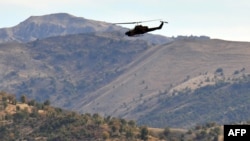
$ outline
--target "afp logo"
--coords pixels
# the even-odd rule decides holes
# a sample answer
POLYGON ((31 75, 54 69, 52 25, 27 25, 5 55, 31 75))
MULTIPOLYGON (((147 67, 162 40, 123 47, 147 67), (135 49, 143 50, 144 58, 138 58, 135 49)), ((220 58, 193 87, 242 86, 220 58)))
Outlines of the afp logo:
POLYGON ((250 137, 250 125, 224 125, 224 141, 229 141, 229 140, 231 141, 232 139, 234 140, 245 141, 249 141, 250 137))

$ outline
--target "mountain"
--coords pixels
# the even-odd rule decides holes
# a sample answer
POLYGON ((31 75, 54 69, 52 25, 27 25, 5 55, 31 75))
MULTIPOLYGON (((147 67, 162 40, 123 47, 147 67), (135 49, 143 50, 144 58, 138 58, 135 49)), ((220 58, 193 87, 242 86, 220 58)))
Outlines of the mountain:
MULTIPOLYGON (((97 21, 74 16, 66 13, 55 13, 57 14, 52 14, 40 16, 32 16, 27 19, 19 24, 13 27, 7 28, 0 28, 0 43, 15 41, 20 42, 26 42, 33 41, 37 39, 42 39, 53 36, 59 36, 73 34, 84 33, 109 34, 113 36, 117 36, 124 37, 124 34, 127 29, 113 24, 101 21, 97 21)), ((156 44, 167 42, 171 39, 163 36, 149 34, 141 38, 143 38, 156 44)))
POLYGON ((8 92, 17 94, 18 96, 25 94, 30 97, 39 101, 43 101, 45 99, 50 99, 54 105, 62 107, 70 107, 74 102, 72 98, 84 97, 85 94, 103 86, 111 81, 122 73, 128 68, 124 67, 133 60, 140 54, 149 48, 150 44, 148 42, 141 40, 128 40, 121 38, 113 38, 91 34, 75 34, 77 35, 72 35, 52 37, 27 43, 8 43, 0 44, 0 57, 1 61, 0 65, 2 69, 0 71, 1 82, 0 89, 8 92))
POLYGON ((1 81, 0 90, 15 94, 19 97, 25 95, 38 101, 50 100, 52 105, 84 113, 98 113, 104 116, 112 116, 135 120, 140 124, 147 125, 154 127, 164 127, 189 128, 201 123, 212 122, 217 122, 221 124, 249 120, 250 114, 247 110, 250 103, 247 101, 249 93, 249 71, 250 67, 248 62, 250 58, 249 42, 234 42, 212 39, 184 39, 176 40, 167 44, 154 46, 150 43, 143 40, 129 40, 118 37, 114 38, 109 35, 83 34, 57 36, 26 43, 4 43, 0 44, 1 71, 0 72, 1 81), (234 95, 241 93, 236 99, 234 95))
POLYGON ((1 33, 0 54, 0 90, 14 94, 19 97, 23 95, 38 101, 50 100, 53 106, 69 109, 82 113, 98 113, 104 116, 112 116, 135 120, 140 124, 144 124, 156 127, 164 127, 168 126, 182 128, 188 128, 205 122, 214 121, 222 124, 246 120, 250 118, 248 97, 249 93, 250 48, 250 42, 236 42, 213 39, 204 36, 200 38, 194 37, 181 37, 170 40, 166 37, 149 34, 141 37, 131 38, 125 37, 123 32, 115 31, 108 31, 109 27, 121 29, 120 27, 106 23, 95 21, 89 25, 90 20, 75 17, 67 14, 52 14, 43 16, 32 17, 14 27, 6 29, 0 29, 0 33, 5 32, 7 36, 1 33), (68 31, 77 31, 86 27, 91 25, 91 30, 87 30, 82 33, 72 33, 68 31), (71 22, 77 19, 81 21, 78 27, 71 22))
POLYGON ((68 107, 74 102, 69 100, 74 97, 83 96, 87 92, 93 91, 111 81, 123 72, 127 63, 129 63, 141 53, 154 44, 158 44, 168 42, 169 38, 157 35, 148 34, 139 38, 130 38, 123 36, 126 29, 109 23, 85 19, 80 17, 76 17, 65 13, 52 14, 41 16, 32 16, 15 27, 0 29, 0 39, 2 43, 0 44, 1 60, 1 68, 0 73, 2 79, 0 89, 9 92, 14 93, 18 96, 25 94, 39 101, 46 99, 50 99, 57 106, 68 107))
POLYGON ((2 29, 0 31, 1 42, 11 41, 26 42, 38 39, 46 38, 46 37, 62 35, 72 34, 83 33, 98 32, 102 32, 114 30, 121 30, 121 28, 119 28, 108 23, 95 21, 93 20, 88 20, 80 17, 76 17, 65 13, 60 13, 58 14, 53 14, 41 16, 32 16, 27 19, 16 26, 15 27, 2 29))
MULTIPOLYGON (((130 119, 136 119, 139 123, 148 124, 154 126, 189 127, 205 121, 220 121, 221 124, 232 122, 232 118, 218 112, 228 113, 235 108, 239 110, 236 114, 245 114, 245 118, 250 118, 250 112, 245 113, 246 106, 250 104, 249 101, 245 101, 244 106, 240 101, 250 94, 245 91, 236 103, 222 103, 223 100, 235 99, 232 94, 225 95, 221 97, 211 94, 211 98, 218 98, 216 106, 224 104, 232 108, 225 107, 219 110, 212 106, 214 103, 208 100, 201 104, 196 104, 201 102, 199 98, 193 92, 207 86, 215 86, 220 82, 225 82, 227 87, 213 89, 215 92, 221 90, 221 94, 225 94, 231 87, 235 87, 234 83, 245 82, 241 79, 250 75, 250 67, 249 63, 250 55, 250 43, 246 42, 234 42, 212 39, 205 40, 187 39, 175 41, 164 45, 161 45, 150 48, 127 66, 129 70, 104 87, 94 92, 90 93, 81 99, 76 100, 74 109, 83 112, 88 112, 92 113, 97 112, 106 115, 112 115, 130 119), (204 110, 212 110, 213 115, 208 115, 204 110), (193 120, 183 118, 175 117, 175 115, 188 117, 193 120), (159 121, 165 116, 167 120, 159 121), (215 109, 207 109, 210 106, 215 109), (186 93, 191 95, 180 95, 186 93), (151 124, 150 121, 153 123, 159 122, 156 124, 151 124), (197 106, 207 106, 202 108, 197 106), (245 107, 241 110, 240 106, 245 107), (190 116, 185 115, 189 112, 190 116), (192 110, 186 107, 192 107, 192 110), (169 99, 173 99, 172 103, 169 99), (223 120, 218 117, 223 117, 223 120)), ((246 81, 242 88, 250 87, 246 81)))

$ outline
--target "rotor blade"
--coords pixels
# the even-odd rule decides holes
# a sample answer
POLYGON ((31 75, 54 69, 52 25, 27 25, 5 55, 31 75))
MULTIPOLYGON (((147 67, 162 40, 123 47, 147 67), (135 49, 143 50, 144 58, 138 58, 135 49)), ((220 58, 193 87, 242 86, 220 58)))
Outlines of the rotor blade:
POLYGON ((161 21, 161 19, 154 19, 154 20, 140 21, 135 22, 131 22, 117 23, 112 23, 115 24, 135 24, 147 22, 157 21, 161 21))
POLYGON ((148 22, 157 21, 161 21, 161 19, 154 19, 152 20, 140 21, 140 23, 148 22))
POLYGON ((125 22, 123 23, 112 23, 115 24, 136 24, 141 22, 125 22))
POLYGON ((159 22, 168 23, 167 21, 166 21, 161 21, 159 22))

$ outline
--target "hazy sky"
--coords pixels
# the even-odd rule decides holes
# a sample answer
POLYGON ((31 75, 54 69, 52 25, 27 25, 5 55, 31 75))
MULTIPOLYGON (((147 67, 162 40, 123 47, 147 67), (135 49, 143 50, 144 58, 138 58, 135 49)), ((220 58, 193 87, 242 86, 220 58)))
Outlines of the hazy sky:
MULTIPOLYGON (((62 12, 71 14, 72 15, 89 19, 114 23, 115 22, 127 22, 148 20, 155 19, 162 19, 170 22, 162 30, 153 32, 153 33, 165 35, 170 37, 180 35, 194 35, 198 36, 203 35, 209 36, 212 38, 218 38, 227 40, 244 41, 250 41, 250 0, 0 0, 0 18, 1 16, 0 28, 7 27, 11 27, 16 25, 30 16, 36 16, 62 12)), ((144 25, 153 26, 158 26, 160 22, 143 23, 144 25)), ((134 25, 121 25, 130 28, 134 25)))

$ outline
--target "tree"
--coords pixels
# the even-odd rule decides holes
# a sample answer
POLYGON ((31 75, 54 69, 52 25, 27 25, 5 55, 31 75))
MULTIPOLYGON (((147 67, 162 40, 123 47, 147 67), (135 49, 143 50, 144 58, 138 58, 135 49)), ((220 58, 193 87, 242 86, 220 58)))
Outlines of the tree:
POLYGON ((16 106, 16 111, 20 111, 21 110, 20 106, 16 106))
POLYGON ((8 105, 8 104, 5 100, 3 103, 3 108, 5 109, 8 105))
POLYGON ((13 117, 13 121, 15 122, 19 122, 23 120, 29 116, 29 114, 27 110, 23 110, 21 111, 20 111, 14 114, 13 117))
POLYGON ((134 133, 132 129, 130 129, 126 131, 126 138, 129 139, 133 139, 134 137, 134 133))
POLYGON ((27 103, 27 97, 24 95, 22 95, 20 99, 22 103, 27 103))
POLYGON ((223 75, 223 69, 221 68, 217 68, 215 72, 216 73, 222 75, 223 75))
POLYGON ((48 100, 47 99, 44 103, 45 106, 49 106, 50 105, 50 101, 48 100))
POLYGON ((131 126, 134 127, 135 127, 136 124, 135 121, 131 120, 127 123, 131 126))
POLYGON ((15 96, 11 94, 10 94, 7 96, 9 100, 10 105, 11 104, 16 104, 15 96))
POLYGON ((31 106, 35 106, 36 105, 36 101, 34 100, 32 100, 28 102, 28 105, 31 106))
POLYGON ((120 119, 121 122, 123 126, 127 125, 127 121, 124 119, 120 119))
POLYGON ((166 127, 163 132, 164 136, 167 137, 168 137, 170 133, 170 129, 167 127, 166 127))
POLYGON ((145 126, 144 125, 141 129, 141 139, 145 141, 149 138, 148 137, 149 132, 147 127, 145 126))

